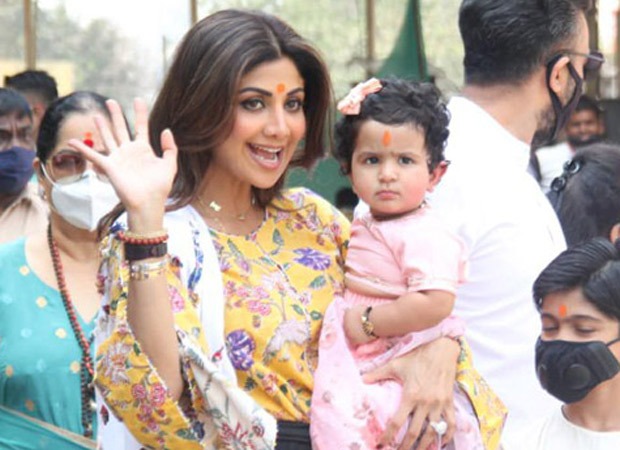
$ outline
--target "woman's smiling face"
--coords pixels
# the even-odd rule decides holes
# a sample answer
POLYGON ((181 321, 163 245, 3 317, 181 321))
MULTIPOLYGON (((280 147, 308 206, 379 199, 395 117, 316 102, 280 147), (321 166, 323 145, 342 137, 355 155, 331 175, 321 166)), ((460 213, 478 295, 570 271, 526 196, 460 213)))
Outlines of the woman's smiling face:
POLYGON ((208 176, 214 175, 220 180, 222 176, 231 178, 235 182, 247 183, 258 188, 267 189, 275 185, 285 171, 306 129, 306 120, 303 109, 304 99, 304 81, 294 63, 287 57, 261 64, 244 76, 241 80, 236 99, 235 119, 232 131, 223 143, 216 148, 208 176))

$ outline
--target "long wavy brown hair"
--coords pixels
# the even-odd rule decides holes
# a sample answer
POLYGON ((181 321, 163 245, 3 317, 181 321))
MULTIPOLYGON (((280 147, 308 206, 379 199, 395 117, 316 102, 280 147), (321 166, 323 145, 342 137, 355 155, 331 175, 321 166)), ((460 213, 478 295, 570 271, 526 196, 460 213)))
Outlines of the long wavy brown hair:
MULTIPOLYGON (((290 165, 309 168, 325 154, 330 118, 328 111, 332 96, 330 79, 325 63, 317 50, 280 19, 268 14, 256 11, 224 10, 204 18, 189 31, 181 42, 150 116, 149 126, 151 143, 157 153, 161 154, 159 134, 165 129, 170 127, 179 148, 178 169, 171 192, 171 210, 186 205, 193 199, 209 166, 215 148, 228 137, 234 125, 235 101, 241 78, 260 64, 286 57, 293 61, 305 83, 305 99, 304 112, 308 129, 302 147, 295 154, 290 165)), ((254 195, 261 206, 267 205, 283 186, 286 172, 271 189, 254 189, 254 195)))

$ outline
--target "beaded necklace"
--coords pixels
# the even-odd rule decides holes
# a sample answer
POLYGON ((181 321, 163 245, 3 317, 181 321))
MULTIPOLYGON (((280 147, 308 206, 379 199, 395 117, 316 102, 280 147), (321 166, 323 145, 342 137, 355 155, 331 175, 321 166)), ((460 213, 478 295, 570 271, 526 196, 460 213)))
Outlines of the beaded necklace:
POLYGON ((91 339, 86 339, 82 329, 78 321, 76 313, 67 288, 62 264, 58 247, 52 236, 51 222, 48 226, 47 235, 50 252, 60 294, 72 328, 75 338, 81 348, 82 356, 80 367, 81 403, 81 409, 82 423, 85 437, 91 438, 93 434, 92 425, 92 415, 96 407, 94 403, 94 387, 93 383, 94 373, 94 368, 92 359, 90 355, 91 339))

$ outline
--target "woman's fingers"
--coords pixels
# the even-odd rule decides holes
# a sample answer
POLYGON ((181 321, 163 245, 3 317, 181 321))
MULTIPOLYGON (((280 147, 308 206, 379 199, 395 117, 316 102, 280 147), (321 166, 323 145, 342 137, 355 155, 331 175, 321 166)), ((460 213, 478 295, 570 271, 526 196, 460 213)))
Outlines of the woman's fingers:
POLYGON ((174 137, 170 129, 166 129, 162 132, 160 140, 164 158, 175 158, 176 161, 177 151, 178 151, 174 137))
POLYGON ((440 401, 435 403, 428 409, 428 425, 422 433, 420 437, 419 444, 419 449, 433 449, 437 447, 433 444, 438 444, 438 435, 441 434, 441 444, 443 445, 452 440, 456 427, 454 413, 454 409, 452 406, 452 400, 447 407, 444 402, 440 401))
POLYGON ((102 116, 98 115, 94 117, 95 124, 104 144, 105 148, 109 151, 110 154, 118 149, 116 139, 113 134, 109 127, 107 120, 102 116))
MULTIPOLYGON (((379 440, 379 444, 384 447, 389 445, 393 445, 396 440, 399 431, 403 426, 406 422, 409 416, 409 411, 401 407, 399 407, 398 411, 394 414, 390 418, 386 424, 385 430, 379 440)), ((403 448, 407 450, 411 448, 412 444, 407 447, 400 446, 399 449, 403 448)), ((415 442, 415 438, 411 443, 415 442)))
POLYGON ((430 412, 428 415, 428 419, 426 422, 425 427, 422 431, 419 441, 418 448, 427 450, 440 449, 441 447, 441 443, 446 441, 443 438, 446 432, 445 428, 446 426, 439 412, 430 412))
POLYGON ((447 424, 447 430, 445 435, 442 440, 443 444, 449 442, 453 439, 456 429, 456 423, 455 410, 453 406, 453 399, 447 408, 444 409, 443 413, 443 417, 447 424))
POLYGON ((385 364, 385 365, 378 367, 373 370, 368 372, 363 375, 363 379, 364 383, 369 384, 375 383, 381 381, 391 379, 396 379, 395 375, 391 367, 390 363, 385 364))
MULTIPOLYGON (((412 392, 403 390, 399 410, 393 419, 400 418, 399 429, 403 426, 407 425, 407 419, 410 419, 407 429, 398 450, 407 450, 411 449, 418 439, 423 431, 423 428, 427 420, 430 405, 428 401, 421 397, 419 392, 412 392), (411 412, 411 405, 415 405, 415 409, 411 412), (405 415, 409 411, 410 415, 405 415)), ((426 448, 424 447, 418 446, 418 448, 426 448)))
POLYGON ((166 161, 173 172, 173 175, 175 175, 177 170, 177 160, 178 148, 176 145, 173 134, 170 129, 166 129, 162 132, 160 140, 163 154, 162 158, 166 161))
POLYGON ((149 138, 148 127, 148 108, 145 101, 139 97, 134 100, 135 124, 135 140, 142 140, 148 142, 149 138))
POLYGON ((71 139, 67 142, 69 146, 79 152, 85 158, 89 161, 93 163, 96 168, 103 173, 107 174, 108 166, 108 157, 103 154, 98 152, 90 147, 86 145, 81 141, 77 139, 71 139))
POLYGON ((121 108, 118 102, 112 99, 105 101, 111 116, 113 129, 114 129, 114 135, 119 146, 123 145, 131 140, 130 134, 121 108))

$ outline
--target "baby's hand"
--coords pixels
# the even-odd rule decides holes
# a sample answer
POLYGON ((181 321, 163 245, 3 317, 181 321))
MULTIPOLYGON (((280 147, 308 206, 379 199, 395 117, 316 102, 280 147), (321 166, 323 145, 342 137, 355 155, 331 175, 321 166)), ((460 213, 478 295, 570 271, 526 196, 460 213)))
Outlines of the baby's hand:
POLYGON ((345 333, 351 345, 356 346, 370 342, 374 339, 373 338, 365 334, 362 327, 362 316, 367 306, 359 305, 361 306, 355 306, 346 310, 344 316, 343 325, 345 333))

